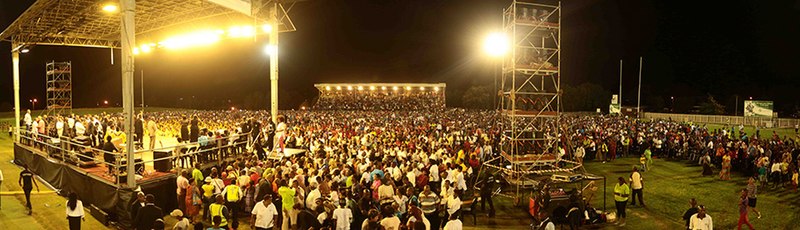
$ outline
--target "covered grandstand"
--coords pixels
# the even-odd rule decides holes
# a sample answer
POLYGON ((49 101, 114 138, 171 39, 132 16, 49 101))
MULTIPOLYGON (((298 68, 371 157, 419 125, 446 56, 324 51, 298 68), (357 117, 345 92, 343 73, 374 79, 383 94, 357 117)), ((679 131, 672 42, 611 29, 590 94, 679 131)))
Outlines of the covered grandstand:
POLYGON ((445 94, 446 83, 336 83, 334 84, 317 84, 313 85, 320 91, 320 95, 312 109, 323 110, 423 110, 442 109, 446 107, 445 94))

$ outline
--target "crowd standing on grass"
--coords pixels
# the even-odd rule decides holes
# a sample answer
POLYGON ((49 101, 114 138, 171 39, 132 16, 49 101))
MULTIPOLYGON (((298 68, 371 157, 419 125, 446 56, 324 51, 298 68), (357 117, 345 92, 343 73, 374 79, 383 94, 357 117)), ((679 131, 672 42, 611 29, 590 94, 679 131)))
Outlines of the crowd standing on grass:
MULTIPOLYGON (((497 112, 428 108, 398 105, 400 109, 373 107, 357 99, 350 111, 331 106, 343 103, 322 104, 331 110, 285 111, 275 125, 266 111, 191 111, 151 112, 139 115, 134 126, 134 136, 143 148, 143 136, 173 138, 179 142, 195 142, 203 146, 217 146, 244 138, 249 145, 229 152, 233 158, 211 168, 202 168, 203 161, 178 171, 176 197, 179 209, 169 213, 180 220, 175 228, 182 229, 207 223, 213 228, 238 228, 239 218, 249 216, 251 225, 258 228, 305 229, 460 229, 461 207, 479 200, 490 204, 486 214, 494 215, 491 199, 492 184, 477 174, 481 163, 497 154, 496 149, 505 142, 499 132, 497 112), (283 151, 287 148, 305 149, 305 153, 278 159, 267 159, 266 152, 283 151)), ((639 157, 641 165, 633 168, 630 177, 620 177, 614 191, 620 225, 625 226, 627 201, 632 197, 630 205, 645 205, 642 192, 647 171, 658 170, 652 158, 689 160, 704 166, 704 176, 715 168, 720 168, 719 179, 729 180, 731 171, 738 171, 752 177, 739 204, 761 216, 756 207, 758 188, 797 187, 797 144, 793 138, 774 135, 768 138, 747 135, 739 125, 713 130, 701 125, 664 120, 644 121, 623 117, 589 116, 567 116, 562 119, 559 156, 573 159, 578 162, 595 161, 604 163, 622 157, 639 157)), ((120 128, 123 117, 119 114, 32 116, 29 111, 20 122, 33 138, 90 136, 94 146, 102 146, 110 139, 126 138, 120 128)), ((138 229, 149 229, 163 223, 163 211, 154 204, 152 195, 139 194, 131 207, 131 216, 138 229)), ((713 223, 704 206, 693 203, 684 217, 690 229, 710 229, 713 223)))

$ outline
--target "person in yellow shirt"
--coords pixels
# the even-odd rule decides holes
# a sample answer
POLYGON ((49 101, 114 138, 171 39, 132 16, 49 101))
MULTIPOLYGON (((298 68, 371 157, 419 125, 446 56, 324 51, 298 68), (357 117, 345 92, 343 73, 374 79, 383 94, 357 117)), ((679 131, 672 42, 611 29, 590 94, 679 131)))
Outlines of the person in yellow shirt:
POLYGON ((625 211, 627 202, 631 192, 630 188, 623 177, 619 177, 618 180, 619 183, 615 185, 614 192, 614 197, 616 205, 617 213, 618 220, 619 226, 625 226, 626 211, 625 211))
POLYGON ((210 220, 210 215, 209 208, 210 204, 214 202, 213 198, 214 186, 212 185, 212 181, 213 181, 211 177, 207 177, 204 181, 206 183, 201 186, 203 193, 203 206, 204 204, 203 214, 204 220, 210 220))

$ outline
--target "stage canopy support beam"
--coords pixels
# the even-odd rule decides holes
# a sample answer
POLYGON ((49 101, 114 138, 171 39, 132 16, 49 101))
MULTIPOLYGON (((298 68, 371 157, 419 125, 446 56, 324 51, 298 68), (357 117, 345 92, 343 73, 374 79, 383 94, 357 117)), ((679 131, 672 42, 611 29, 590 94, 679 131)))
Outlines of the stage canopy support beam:
POLYGON ((276 126, 278 123, 277 119, 278 115, 278 91, 279 69, 279 55, 280 51, 278 47, 279 43, 279 23, 280 23, 278 15, 280 4, 277 2, 271 2, 269 9, 269 22, 276 29, 269 34, 269 46, 273 51, 269 58, 270 60, 270 89, 271 95, 270 114, 273 122, 276 126))
POLYGON ((131 166, 134 162, 134 134, 133 130, 134 124, 134 76, 134 66, 133 47, 135 47, 135 8, 136 10, 135 0, 121 0, 121 26, 120 30, 122 74, 123 110, 125 121, 124 125, 126 136, 126 144, 127 162, 130 167, 126 167, 127 171, 127 183, 128 187, 132 188, 136 187, 135 174, 135 167, 131 166))
POLYGON ((14 99, 15 113, 15 119, 14 123, 16 128, 14 132, 16 137, 14 137, 15 141, 19 141, 20 131, 20 119, 21 113, 20 115, 21 110, 20 105, 20 95, 19 97, 20 89, 20 70, 19 66, 20 62, 19 57, 19 49, 13 47, 20 47, 16 44, 12 44, 12 52, 11 50, 12 58, 13 80, 14 99))

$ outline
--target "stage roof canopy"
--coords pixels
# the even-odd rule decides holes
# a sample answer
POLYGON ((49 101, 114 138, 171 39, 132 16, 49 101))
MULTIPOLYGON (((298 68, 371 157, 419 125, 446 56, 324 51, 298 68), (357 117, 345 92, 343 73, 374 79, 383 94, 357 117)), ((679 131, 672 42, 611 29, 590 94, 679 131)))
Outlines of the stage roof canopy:
MULTIPOLYGON (((120 48, 120 24, 121 19, 119 10, 107 9, 108 5, 119 5, 117 0, 39 0, 34 3, 0 34, 0 41, 8 41, 18 45, 48 45, 120 48)), ((179 33, 183 30, 195 30, 213 26, 225 28, 232 25, 247 23, 257 25, 266 23, 268 4, 276 2, 267 0, 137 0, 136 5, 135 29, 137 39, 155 40, 172 33, 179 33), (250 12, 247 12, 247 5, 251 3, 250 12), (231 7, 230 2, 241 7, 231 7)), ((288 4, 285 9, 281 4, 279 32, 294 31, 294 26, 286 14, 297 0, 282 0, 278 3, 288 4)))
POLYGON ((388 88, 397 87, 401 88, 410 87, 415 89, 420 88, 443 88, 447 87, 445 83, 321 83, 319 84, 315 84, 314 87, 321 91, 334 89, 337 87, 343 88, 352 87, 390 87, 388 88))

